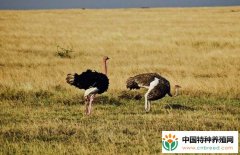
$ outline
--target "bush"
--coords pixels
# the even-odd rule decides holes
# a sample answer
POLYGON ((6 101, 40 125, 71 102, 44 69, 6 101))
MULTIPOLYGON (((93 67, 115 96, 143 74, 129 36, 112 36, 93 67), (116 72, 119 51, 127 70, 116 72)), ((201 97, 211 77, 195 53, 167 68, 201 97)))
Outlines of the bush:
POLYGON ((71 54, 73 51, 71 47, 71 49, 67 49, 63 48, 58 45, 57 47, 57 51, 56 55, 62 58, 72 58, 71 54))

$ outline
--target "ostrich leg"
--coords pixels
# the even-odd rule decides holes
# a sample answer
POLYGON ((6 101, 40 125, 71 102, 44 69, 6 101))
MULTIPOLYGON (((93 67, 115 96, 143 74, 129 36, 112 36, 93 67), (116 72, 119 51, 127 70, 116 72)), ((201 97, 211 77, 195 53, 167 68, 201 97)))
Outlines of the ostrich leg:
POLYGON ((152 102, 148 101, 148 107, 147 111, 150 111, 151 107, 151 103, 152 102))
POLYGON ((88 114, 88 110, 89 102, 89 96, 85 96, 85 113, 88 114))
POLYGON ((160 79, 156 78, 150 83, 149 88, 146 94, 145 95, 145 109, 147 112, 150 111, 150 106, 151 108, 150 104, 150 101, 148 100, 148 96, 150 92, 154 89, 155 85, 156 87, 159 82, 159 80, 160 79))
POLYGON ((88 110, 87 114, 90 115, 91 114, 92 106, 92 102, 94 101, 95 95, 96 94, 92 94, 90 97, 90 98, 88 106, 88 108, 87 112, 88 110))
POLYGON ((148 99, 148 95, 151 90, 149 89, 145 95, 145 111, 147 111, 147 113, 150 109, 150 101, 148 99))
POLYGON ((95 87, 91 88, 90 88, 86 90, 84 94, 86 105, 86 113, 88 116, 91 112, 91 105, 94 99, 95 95, 99 90, 95 87))
POLYGON ((148 95, 148 91, 145 95, 145 111, 147 111, 148 107, 148 101, 147 97, 148 95))

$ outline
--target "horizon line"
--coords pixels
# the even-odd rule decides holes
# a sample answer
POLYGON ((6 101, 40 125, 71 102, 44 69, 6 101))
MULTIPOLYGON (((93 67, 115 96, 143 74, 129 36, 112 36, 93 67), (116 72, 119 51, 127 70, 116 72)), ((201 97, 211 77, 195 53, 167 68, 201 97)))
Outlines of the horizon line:
POLYGON ((23 8, 25 9, 21 8, 17 9, 15 8, 11 9, 7 8, 5 9, 0 8, 0 11, 26 11, 37 10, 35 11, 42 10, 76 10, 74 9, 81 10, 109 10, 126 9, 150 9, 167 8, 215 8, 220 7, 218 8, 229 7, 240 7, 240 5, 216 5, 214 6, 166 6, 150 7, 146 6, 138 7, 100 7, 77 7, 61 8, 23 8))

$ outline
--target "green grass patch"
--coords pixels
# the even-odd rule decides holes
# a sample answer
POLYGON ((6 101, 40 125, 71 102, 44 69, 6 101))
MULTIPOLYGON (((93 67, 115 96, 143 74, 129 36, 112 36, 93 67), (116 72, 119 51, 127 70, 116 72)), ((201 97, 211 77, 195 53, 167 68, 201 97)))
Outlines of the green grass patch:
POLYGON ((175 97, 166 97, 161 100, 153 102, 151 111, 147 113, 144 110, 144 100, 125 99, 118 95, 99 95, 93 105, 94 110, 92 116, 86 116, 83 111, 85 109, 81 95, 76 95, 68 94, 66 90, 59 90, 45 91, 41 90, 34 92, 16 91, 8 89, 0 93, 1 98, 0 103, 0 144, 1 142, 0 151, 3 154, 55 154, 61 152, 61 154, 68 153, 87 154, 91 153, 96 154, 105 154, 106 152, 112 154, 159 154, 161 151, 161 131, 166 130, 239 130, 239 119, 240 105, 238 99, 216 98, 183 96, 175 97))

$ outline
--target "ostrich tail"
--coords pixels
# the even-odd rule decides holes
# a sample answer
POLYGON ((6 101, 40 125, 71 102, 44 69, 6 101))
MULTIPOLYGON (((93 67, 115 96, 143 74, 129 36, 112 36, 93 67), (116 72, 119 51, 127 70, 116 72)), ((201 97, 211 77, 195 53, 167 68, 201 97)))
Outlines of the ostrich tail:
POLYGON ((132 89, 140 89, 140 86, 139 88, 138 83, 136 83, 134 78, 133 77, 129 77, 131 78, 127 79, 126 83, 126 87, 131 90, 132 89))
POLYGON ((68 74, 66 78, 66 82, 71 85, 73 85, 74 81, 74 79, 75 79, 73 74, 68 74))

